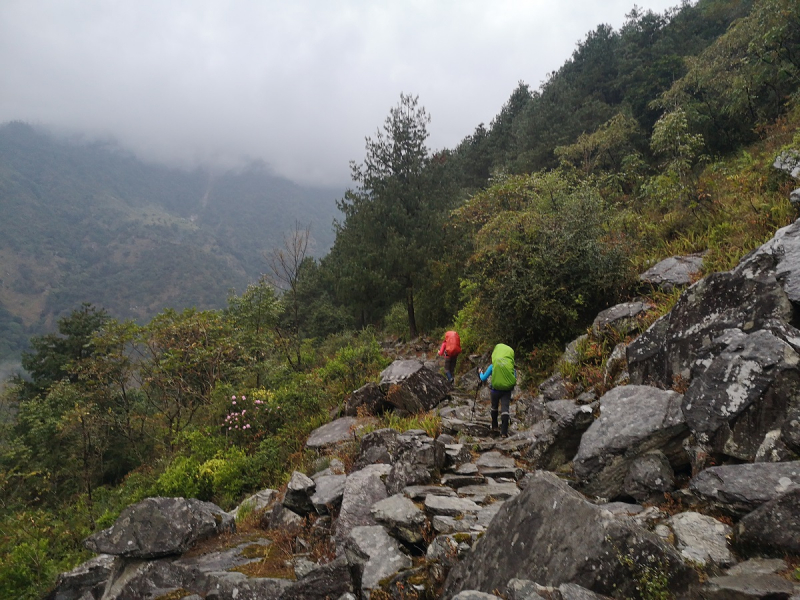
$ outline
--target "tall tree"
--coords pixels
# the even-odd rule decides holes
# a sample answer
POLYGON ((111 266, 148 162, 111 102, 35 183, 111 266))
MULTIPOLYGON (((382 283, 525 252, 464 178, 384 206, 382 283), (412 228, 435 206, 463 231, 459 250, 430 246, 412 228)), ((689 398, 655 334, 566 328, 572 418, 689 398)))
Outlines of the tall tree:
POLYGON ((415 313, 415 294, 429 257, 434 254, 440 243, 440 225, 446 215, 448 197, 434 174, 438 171, 429 167, 431 160, 426 143, 430 118, 415 96, 401 94, 399 105, 393 108, 374 138, 366 138, 366 156, 362 164, 351 162, 352 179, 358 186, 348 191, 337 206, 344 214, 344 221, 337 224, 337 239, 334 249, 356 288, 380 301, 402 299, 407 309, 409 332, 412 338, 417 336, 417 319, 415 313))
POLYGON ((30 381, 19 379, 20 401, 38 394, 45 394, 52 385, 63 379, 68 379, 74 383, 77 377, 69 372, 71 364, 91 356, 94 352, 93 334, 100 329, 109 317, 104 309, 99 309, 88 303, 83 303, 80 309, 73 310, 70 314, 58 320, 58 334, 48 334, 31 338, 32 351, 22 354, 22 365, 30 376, 30 381))
POLYGON ((310 239, 310 224, 303 227, 296 220, 293 232, 284 235, 283 248, 276 248, 265 255, 270 270, 273 284, 284 292, 285 308, 288 318, 284 326, 278 326, 276 330, 278 341, 282 347, 289 363, 294 369, 299 370, 302 366, 301 350, 302 334, 300 330, 300 301, 298 292, 301 265, 306 257, 310 239))

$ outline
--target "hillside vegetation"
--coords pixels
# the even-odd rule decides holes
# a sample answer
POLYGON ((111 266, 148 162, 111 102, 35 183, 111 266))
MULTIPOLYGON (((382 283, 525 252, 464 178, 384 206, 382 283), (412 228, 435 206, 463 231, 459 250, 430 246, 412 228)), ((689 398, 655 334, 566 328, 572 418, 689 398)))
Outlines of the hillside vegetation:
POLYGON ((231 289, 241 291, 268 269, 263 254, 280 244, 298 220, 311 227, 316 253, 322 253, 332 244, 336 190, 301 188, 257 165, 236 173, 213 174, 200 170, 189 172, 142 163, 113 145, 62 140, 21 123, 7 123, 0 128, 0 360, 18 357, 31 335, 54 330, 57 320, 85 301, 103 306, 116 318, 146 322, 166 307, 222 308, 231 289))
MULTIPOLYGON (((429 117, 415 96, 402 95, 376 137, 368 138, 363 161, 353 163, 353 186, 342 199, 331 253, 318 260, 305 254, 305 232, 298 228, 274 259, 286 292, 278 295, 265 279, 230 297, 224 310, 193 309, 164 310, 146 324, 114 319, 96 306, 79 306, 58 321, 59 332, 34 338, 22 362, 32 379, 16 381, 4 400, 0 454, 0 588, 19 598, 35 598, 53 582, 56 574, 88 557, 80 542, 88 533, 110 524, 124 506, 150 495, 187 496, 211 500, 228 509, 254 490, 283 485, 292 469, 309 469, 312 458, 303 451, 305 436, 343 403, 347 394, 378 374, 388 362, 378 341, 384 336, 438 338, 447 326, 459 329, 465 353, 484 352, 500 340, 513 345, 530 386, 551 371, 566 342, 585 331, 595 314, 618 300, 647 294, 663 313, 677 297, 639 288, 636 274, 666 256, 707 250, 704 271, 724 270, 798 216, 788 199, 795 182, 771 166, 780 151, 800 151, 800 7, 788 0, 701 0, 662 15, 634 11, 619 32, 602 25, 588 34, 570 59, 535 92, 521 83, 489 126, 480 125, 455 148, 432 154, 425 145, 429 117)), ((87 253, 93 240, 74 222, 68 241, 52 243, 51 269, 69 252, 87 253)), ((186 222, 166 222, 153 211, 150 216, 163 230, 202 238, 209 233, 186 222)), ((608 348, 589 348, 584 371, 571 374, 589 385, 608 348)), ((192 289, 166 274, 158 279, 183 297, 192 289)), ((205 266, 218 278, 229 272, 221 256, 205 266)), ((150 210, 142 197, 142 206, 107 204, 124 214, 150 210)), ((404 424, 435 429, 435 417, 404 424)), ((42 285, 40 275, 33 271, 30 286, 42 285)), ((105 242, 113 247, 119 236, 109 234, 105 242)))

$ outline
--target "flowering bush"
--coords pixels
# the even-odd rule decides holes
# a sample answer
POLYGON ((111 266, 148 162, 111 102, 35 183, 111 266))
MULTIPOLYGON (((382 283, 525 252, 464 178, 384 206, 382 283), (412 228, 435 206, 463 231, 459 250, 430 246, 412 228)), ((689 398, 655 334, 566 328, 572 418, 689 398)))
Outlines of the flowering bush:
POLYGON ((280 412, 281 407, 277 404, 273 392, 263 389, 259 389, 248 395, 232 395, 227 413, 222 423, 222 429, 229 441, 239 444, 247 445, 260 441, 264 436, 275 432, 281 423, 280 412))

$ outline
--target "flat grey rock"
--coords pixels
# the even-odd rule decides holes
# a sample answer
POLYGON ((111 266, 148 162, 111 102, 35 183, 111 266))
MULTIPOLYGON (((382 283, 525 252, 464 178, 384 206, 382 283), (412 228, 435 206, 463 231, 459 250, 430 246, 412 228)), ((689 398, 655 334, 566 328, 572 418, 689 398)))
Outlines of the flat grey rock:
POLYGON ((473 526, 477 524, 477 516, 470 514, 466 514, 459 518, 438 515, 431 518, 431 524, 434 530, 440 534, 449 534, 463 532, 467 532, 471 530, 473 526))
POLYGON ((733 576, 738 575, 769 574, 777 573, 788 569, 788 564, 783 559, 753 558, 737 564, 727 570, 724 574, 733 576))
POLYGON ((491 451, 483 454, 474 462, 480 472, 484 472, 485 470, 500 469, 509 469, 513 471, 516 467, 514 459, 510 457, 505 456, 499 452, 495 451, 491 451))
POLYGON ((701 270, 705 254, 698 253, 682 256, 675 256, 662 260, 639 276, 640 281, 653 285, 666 291, 670 291, 675 287, 688 286, 701 270))
POLYGON ((457 495, 455 491, 449 487, 437 485, 428 485, 424 486, 409 486, 403 489, 403 493, 412 500, 424 500, 428 495, 441 496, 448 496, 453 497, 457 495))
POLYGON ((485 482, 485 477, 482 475, 471 475, 449 474, 445 474, 441 479, 441 484, 457 489, 466 486, 472 486, 481 484, 485 482))
POLYGON ((515 483, 488 483, 481 485, 472 485, 463 487, 459 489, 459 494, 468 497, 480 498, 480 502, 484 502, 490 499, 499 500, 504 500, 518 495, 521 492, 515 483))
POLYGON ((356 425, 357 421, 355 417, 343 417, 324 425, 312 431, 306 443, 306 447, 312 449, 321 449, 354 439, 353 427, 356 425))
POLYGON ((464 498, 428 495, 425 500, 425 510, 432 515, 451 516, 457 516, 466 513, 477 513, 481 507, 473 501, 464 498))
POLYGON ((473 463, 466 463, 459 466, 454 472, 460 475, 479 475, 479 470, 477 465, 473 463))
POLYGON ((239 504, 230 514, 234 519, 238 518, 239 513, 244 509, 248 511, 259 511, 269 506, 278 497, 278 491, 273 489, 264 489, 252 495, 239 504))
POLYGON ((607 331, 612 330, 620 334, 624 337, 637 329, 639 323, 638 318, 646 313, 649 309, 650 305, 646 303, 638 301, 621 303, 599 313, 592 324, 592 331, 594 336, 598 338, 602 338, 606 335, 607 331))
POLYGON ((789 598, 793 593, 793 586, 789 581, 779 576, 771 574, 762 574, 758 575, 746 575, 711 577, 703 588, 702 597, 711 600, 752 599, 768 599, 789 598))

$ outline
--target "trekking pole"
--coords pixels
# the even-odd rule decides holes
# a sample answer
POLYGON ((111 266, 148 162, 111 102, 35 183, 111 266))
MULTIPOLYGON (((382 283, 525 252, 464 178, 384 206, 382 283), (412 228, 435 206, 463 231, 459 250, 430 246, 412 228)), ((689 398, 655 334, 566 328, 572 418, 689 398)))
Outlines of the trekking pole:
POLYGON ((475 389, 475 394, 472 407, 472 416, 471 421, 475 423, 475 413, 477 401, 478 396, 480 388, 483 383, 480 378, 480 372, 482 371, 478 370, 479 376, 478 382, 475 389))

